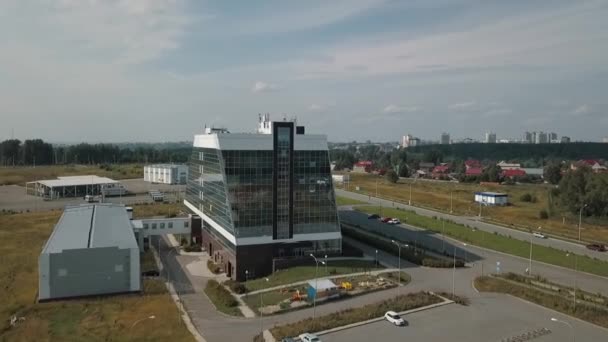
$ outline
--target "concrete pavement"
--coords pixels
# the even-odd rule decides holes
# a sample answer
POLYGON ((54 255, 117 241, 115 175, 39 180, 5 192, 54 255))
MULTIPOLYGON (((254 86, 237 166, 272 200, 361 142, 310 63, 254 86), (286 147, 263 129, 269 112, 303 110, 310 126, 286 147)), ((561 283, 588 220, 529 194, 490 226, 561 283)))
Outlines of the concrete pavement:
MULTIPOLYGON (((490 232, 496 232, 505 235, 509 235, 514 238, 525 241, 529 241, 530 233, 497 225, 481 221, 477 218, 466 217, 453 215, 428 209, 411 206, 401 203, 343 190, 336 189, 336 195, 386 207, 400 208, 415 211, 417 214, 429 217, 439 217, 453 221, 459 224, 466 225, 482 230, 490 232)), ((546 239, 535 239, 535 243, 540 245, 553 247, 559 249, 573 252, 580 255, 585 255, 602 260, 608 261, 608 252, 598 252, 587 249, 585 245, 555 238, 550 238, 546 239)))

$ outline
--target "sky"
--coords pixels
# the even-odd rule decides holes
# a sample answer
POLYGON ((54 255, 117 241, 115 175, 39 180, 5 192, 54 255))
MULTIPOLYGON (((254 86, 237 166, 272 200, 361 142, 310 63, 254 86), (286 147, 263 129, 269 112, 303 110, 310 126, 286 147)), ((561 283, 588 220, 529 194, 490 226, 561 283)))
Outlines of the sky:
POLYGON ((608 134, 608 0, 524 0, 502 1, 472 0, 309 0, 305 1, 107 0, 0 0, 0 138, 40 138, 53 142, 189 141, 206 126, 227 127, 233 132, 253 132, 260 113, 270 113, 275 120, 294 117, 312 133, 327 134, 330 141, 396 141, 408 133, 421 138, 439 140, 441 132, 449 132, 454 140, 467 137, 482 139, 486 131, 496 132, 498 138, 520 138, 524 131, 553 131, 577 140, 598 141, 608 134))

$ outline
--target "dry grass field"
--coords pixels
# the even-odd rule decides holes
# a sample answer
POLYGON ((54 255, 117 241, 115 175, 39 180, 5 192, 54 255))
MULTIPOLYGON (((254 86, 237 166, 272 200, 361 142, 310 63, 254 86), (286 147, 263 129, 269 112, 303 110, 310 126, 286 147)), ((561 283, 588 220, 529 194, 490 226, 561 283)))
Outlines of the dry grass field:
MULTIPOLYGON (((575 239, 578 239, 578 216, 567 213, 556 213, 548 219, 539 219, 539 212, 548 207, 549 185, 526 184, 518 185, 496 185, 482 186, 478 184, 473 184, 436 181, 401 179, 395 184, 387 182, 384 177, 365 174, 351 173, 351 181, 348 187, 353 192, 357 186, 361 189, 356 192, 369 194, 375 196, 377 188, 378 196, 406 203, 410 200, 410 184, 412 205, 429 208, 449 213, 451 207, 455 215, 475 216, 479 214, 479 205, 474 202, 474 192, 479 191, 491 191, 508 193, 511 205, 504 207, 482 207, 482 216, 492 222, 526 230, 541 226, 543 231, 575 239), (526 192, 536 197, 536 202, 524 202, 519 199, 526 192)), ((582 239, 586 241, 601 241, 608 242, 608 222, 592 222, 588 220, 583 221, 582 239)))
MULTIPOLYGON (((47 303, 36 303, 38 283, 38 256, 62 211, 47 211, 18 214, 4 214, 0 215, 0 303, 0 341, 130 341, 134 340, 147 341, 193 341, 192 337, 177 316, 175 306, 160 280, 144 281, 144 292, 140 295, 123 295, 51 302, 47 303), (9 320, 13 315, 25 318, 15 327, 10 327, 9 320), (130 328, 136 320, 155 315, 155 320, 145 320, 130 328)), ((159 213, 164 209, 159 205, 155 206, 159 213)))
POLYGON ((23 186, 27 182, 45 179, 54 179, 60 176, 95 175, 102 177, 108 177, 114 179, 120 179, 141 178, 143 174, 143 166, 138 164, 122 164, 120 165, 109 165, 109 170, 96 165, 60 165, 29 167, 12 167, 0 168, 0 185, 10 185, 14 184, 23 186))

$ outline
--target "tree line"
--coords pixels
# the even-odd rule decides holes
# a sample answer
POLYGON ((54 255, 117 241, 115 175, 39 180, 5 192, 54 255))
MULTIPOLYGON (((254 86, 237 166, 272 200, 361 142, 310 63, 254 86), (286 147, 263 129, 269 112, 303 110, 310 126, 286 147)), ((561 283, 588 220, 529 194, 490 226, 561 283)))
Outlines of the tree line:
POLYGON ((21 166, 67 164, 139 163, 156 163, 171 162, 182 163, 188 161, 191 155, 192 149, 191 145, 187 143, 168 143, 152 144, 140 143, 118 144, 93 144, 83 143, 72 145, 54 145, 39 139, 34 139, 21 141, 17 139, 11 139, 0 142, 0 166, 21 166))
POLYGON ((447 160, 463 159, 496 160, 520 160, 524 159, 539 160, 564 160, 587 159, 608 159, 608 144, 604 143, 584 142, 578 143, 527 144, 515 143, 496 143, 492 144, 484 143, 461 143, 445 145, 426 145, 407 147, 408 153, 416 153, 421 154, 434 153, 447 160))

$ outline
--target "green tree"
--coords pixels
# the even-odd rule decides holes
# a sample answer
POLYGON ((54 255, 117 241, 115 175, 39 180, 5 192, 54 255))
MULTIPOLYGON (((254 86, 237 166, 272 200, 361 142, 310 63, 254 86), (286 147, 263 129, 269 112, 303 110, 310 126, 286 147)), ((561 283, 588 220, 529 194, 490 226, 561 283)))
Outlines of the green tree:
POLYGON ((403 177, 408 177, 407 156, 407 152, 403 149, 399 149, 393 151, 390 156, 390 161, 392 168, 398 176, 403 177))
POLYGON ((560 181, 562 177, 561 171, 561 167, 559 164, 555 163, 550 163, 552 164, 547 165, 544 170, 544 177, 549 183, 554 184, 558 184, 560 181))
POLYGON ((500 167, 494 164, 492 164, 492 165, 485 169, 482 174, 481 177, 481 181, 494 182, 500 182, 501 172, 502 171, 500 167))
POLYGON ((573 213, 578 213, 578 212, 585 202, 588 188, 587 184, 589 183, 592 176, 592 172, 590 168, 586 166, 580 166, 575 170, 571 170, 566 173, 559 183, 560 195, 560 203, 566 208, 573 213))
POLYGON ((388 170, 386 174, 386 178, 389 182, 394 183, 395 183, 398 181, 399 177, 395 171, 393 170, 388 170))

